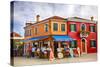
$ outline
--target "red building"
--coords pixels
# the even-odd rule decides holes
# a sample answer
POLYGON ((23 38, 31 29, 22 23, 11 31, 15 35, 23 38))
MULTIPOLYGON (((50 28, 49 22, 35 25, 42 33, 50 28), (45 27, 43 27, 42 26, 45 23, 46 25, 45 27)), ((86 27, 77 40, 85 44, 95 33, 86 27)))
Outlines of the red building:
POLYGON ((70 46, 74 48, 75 51, 77 46, 78 48, 79 46, 81 53, 82 54, 86 53, 84 54, 91 53, 96 53, 97 51, 97 22, 95 21, 93 21, 93 17, 91 17, 91 20, 89 20, 81 18, 75 17, 70 17, 72 18, 68 18, 67 21, 67 30, 68 36, 72 37, 74 40, 75 41, 70 42, 70 46))

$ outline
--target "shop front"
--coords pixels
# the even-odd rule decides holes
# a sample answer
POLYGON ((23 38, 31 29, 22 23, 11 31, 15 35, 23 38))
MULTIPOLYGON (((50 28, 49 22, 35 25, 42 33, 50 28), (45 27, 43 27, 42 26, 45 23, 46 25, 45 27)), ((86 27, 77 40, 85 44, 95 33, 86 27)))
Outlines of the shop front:
POLYGON ((33 38, 28 39, 32 45, 33 48, 35 48, 35 54, 34 55, 40 58, 49 58, 50 54, 50 49, 52 49, 54 57, 57 58, 61 58, 65 57, 65 56, 67 52, 65 52, 65 48, 69 48, 69 42, 74 40, 70 37, 66 35, 55 35, 53 36, 45 36, 33 38))

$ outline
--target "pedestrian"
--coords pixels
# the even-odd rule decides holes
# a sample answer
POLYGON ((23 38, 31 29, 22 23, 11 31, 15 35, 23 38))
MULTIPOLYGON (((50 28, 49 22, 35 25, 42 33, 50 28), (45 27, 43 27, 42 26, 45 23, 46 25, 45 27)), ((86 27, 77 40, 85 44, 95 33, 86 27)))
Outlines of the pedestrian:
POLYGON ((38 46, 36 50, 37 52, 37 56, 40 57, 40 48, 38 46))
POLYGON ((69 48, 71 57, 72 59, 74 56, 73 48, 69 48))
POLYGON ((54 54, 52 49, 50 47, 50 53, 49 60, 52 61, 54 60, 54 54))
POLYGON ((35 51, 36 49, 33 45, 32 50, 32 57, 36 56, 35 55, 35 51))
POLYGON ((81 48, 77 47, 78 56, 80 57, 80 49, 81 48))

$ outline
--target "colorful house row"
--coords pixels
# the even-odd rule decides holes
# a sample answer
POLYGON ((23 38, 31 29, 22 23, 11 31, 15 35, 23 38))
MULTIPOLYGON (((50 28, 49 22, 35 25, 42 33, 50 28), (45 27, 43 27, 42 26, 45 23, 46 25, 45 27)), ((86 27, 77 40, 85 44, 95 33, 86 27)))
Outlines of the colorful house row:
MULTIPOLYGON (((49 18, 42 20, 40 20, 40 16, 38 14, 36 17, 36 21, 35 23, 31 21, 27 22, 25 28, 24 26, 25 34, 25 45, 24 49, 27 49, 29 47, 34 45, 41 48, 42 46, 46 46, 46 47, 50 46, 51 47, 53 51, 55 56, 56 56, 57 48, 59 47, 64 48, 64 45, 68 45, 74 49, 75 51, 78 46, 80 48, 81 54, 96 53, 97 51, 97 22, 93 20, 93 17, 91 17, 91 20, 81 18, 77 17, 64 18, 57 16, 53 16, 49 18)), ((27 51, 25 50, 24 53, 26 54, 27 51)))

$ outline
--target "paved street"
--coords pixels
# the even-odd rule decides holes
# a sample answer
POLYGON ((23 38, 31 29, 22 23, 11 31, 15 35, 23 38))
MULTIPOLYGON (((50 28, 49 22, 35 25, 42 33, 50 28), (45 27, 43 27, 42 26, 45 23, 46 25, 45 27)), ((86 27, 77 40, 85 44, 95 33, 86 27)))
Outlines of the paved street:
POLYGON ((91 54, 83 55, 81 57, 69 58, 60 59, 56 59, 53 61, 48 61, 48 59, 43 59, 31 58, 19 57, 15 57, 14 60, 14 66, 19 66, 28 65, 32 65, 45 64, 52 64, 50 63, 55 64, 66 63, 70 63, 81 62, 92 61, 96 61, 97 59, 97 54, 95 53, 91 54))

